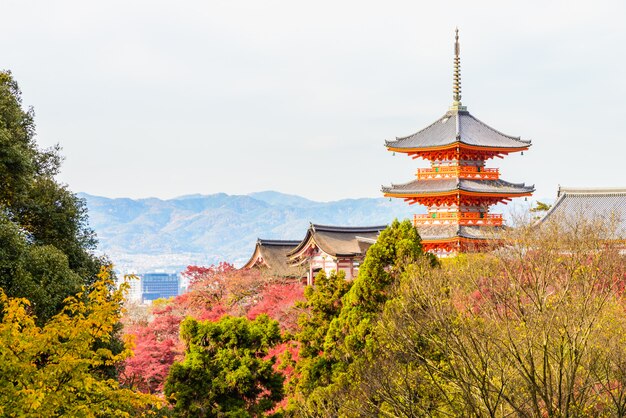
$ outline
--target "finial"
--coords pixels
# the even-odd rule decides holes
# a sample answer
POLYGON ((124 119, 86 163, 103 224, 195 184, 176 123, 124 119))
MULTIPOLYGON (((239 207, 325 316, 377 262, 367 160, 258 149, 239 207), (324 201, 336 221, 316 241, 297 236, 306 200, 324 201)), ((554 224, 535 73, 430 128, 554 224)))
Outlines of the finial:
POLYGON ((461 80, 460 57, 459 30, 458 26, 455 30, 454 59, 453 84, 453 103, 450 109, 453 110, 466 110, 461 104, 461 80))

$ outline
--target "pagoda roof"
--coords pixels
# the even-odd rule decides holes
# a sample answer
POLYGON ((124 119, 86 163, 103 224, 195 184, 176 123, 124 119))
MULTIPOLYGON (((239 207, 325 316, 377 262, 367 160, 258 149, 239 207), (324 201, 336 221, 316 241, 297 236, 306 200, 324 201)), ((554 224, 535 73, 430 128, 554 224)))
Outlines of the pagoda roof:
POLYGON ((413 180, 407 183, 388 186, 383 186, 382 191, 387 195, 435 195, 441 193, 446 193, 460 191, 471 193, 500 194, 510 195, 521 194, 523 195, 534 192, 534 185, 528 186, 523 183, 512 183, 502 180, 479 180, 452 178, 451 179, 413 180))
POLYGON ((250 259, 242 268, 252 268, 256 266, 267 268, 270 275, 274 277, 292 277, 299 278, 304 276, 305 272, 297 266, 293 266, 289 264, 288 253, 299 245, 301 241, 295 240, 271 240, 258 238, 254 252, 250 259))
POLYGON ((388 225, 370 226, 332 226, 315 224, 311 224, 303 240, 299 242, 298 246, 286 255, 292 259, 299 258, 306 249, 313 245, 317 246, 319 249, 333 257, 339 257, 343 256, 347 257, 362 256, 375 241, 382 230, 386 229, 388 225))
POLYGON ((545 222, 549 220, 556 219, 575 220, 581 216, 590 219, 606 220, 615 224, 610 225, 615 228, 615 234, 623 238, 626 237, 626 188, 571 188, 559 187, 558 193, 558 197, 552 208, 547 212, 540 222, 545 222))
POLYGON ((435 122, 414 134, 384 142, 387 148, 397 151, 436 148, 457 145, 458 143, 476 147, 491 148, 501 148, 515 150, 527 149, 531 144, 531 140, 523 140, 518 137, 507 135, 493 128, 474 117, 467 110, 450 110, 435 122))

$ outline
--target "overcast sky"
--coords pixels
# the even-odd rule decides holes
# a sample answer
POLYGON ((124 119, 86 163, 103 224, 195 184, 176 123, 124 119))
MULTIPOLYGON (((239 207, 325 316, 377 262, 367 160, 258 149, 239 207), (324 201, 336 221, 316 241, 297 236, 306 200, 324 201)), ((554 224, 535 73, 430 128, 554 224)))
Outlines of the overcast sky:
POLYGON ((74 191, 114 197, 172 197, 186 194, 223 192, 237 194, 270 189, 321 200, 380 195, 380 185, 410 181, 417 167, 428 163, 385 151, 383 140, 414 133, 441 117, 450 105, 454 28, 458 25, 461 35, 463 102, 473 115, 500 131, 534 141, 530 151, 489 162, 500 167, 504 180, 537 185, 536 197, 555 197, 557 186, 626 187, 626 2, 622 1, 319 1, 62 1, 1 0, 0 68, 11 70, 21 87, 25 104, 35 108, 39 143, 43 146, 61 143, 66 158, 60 178, 74 191))

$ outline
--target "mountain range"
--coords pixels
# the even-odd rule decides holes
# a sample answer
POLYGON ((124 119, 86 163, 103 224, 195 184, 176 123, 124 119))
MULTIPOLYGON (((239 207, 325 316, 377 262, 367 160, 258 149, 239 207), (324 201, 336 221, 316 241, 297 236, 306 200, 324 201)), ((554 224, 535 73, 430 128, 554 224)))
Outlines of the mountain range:
MULTIPOLYGON (((224 193, 205 195, 189 195, 166 200, 155 198, 138 199, 101 197, 83 193, 77 195, 86 201, 91 226, 95 231, 99 240, 98 252, 108 256, 120 272, 134 271, 140 273, 158 270, 173 272, 182 270, 188 265, 208 265, 222 261, 243 265, 252 254, 257 238, 299 240, 303 238, 310 223, 349 226, 364 226, 388 224, 395 218, 401 219, 410 218, 415 213, 425 213, 425 208, 418 205, 410 206, 398 199, 372 198, 346 199, 327 202, 313 201, 300 196, 271 191, 265 191, 241 195, 231 195, 224 193)), ((531 202, 522 202, 507 206, 499 205, 494 208, 494 212, 499 212, 510 218, 512 212, 526 210, 531 202)), ((540 199, 549 202, 553 199, 540 199)))
POLYGON ((118 270, 143 272, 155 270, 178 271, 191 264, 204 265, 225 261, 241 266, 252 254, 257 238, 298 240, 303 238, 310 223, 353 226, 378 225, 388 224, 395 218, 403 219, 411 216, 418 208, 406 205, 403 201, 374 198, 346 199, 328 202, 317 202, 299 196, 270 191, 241 195, 231 195, 223 193, 208 195, 190 195, 166 200, 155 198, 138 199, 122 198, 110 198, 81 193, 77 195, 86 201, 91 227, 96 231, 99 242, 98 251, 107 255, 115 264, 118 270))

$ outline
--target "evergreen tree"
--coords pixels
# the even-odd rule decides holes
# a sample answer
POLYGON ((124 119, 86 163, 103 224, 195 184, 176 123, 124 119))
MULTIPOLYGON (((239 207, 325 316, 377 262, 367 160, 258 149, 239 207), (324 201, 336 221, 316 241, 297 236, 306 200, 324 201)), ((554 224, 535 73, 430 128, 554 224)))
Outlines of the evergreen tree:
POLYGON ((266 359, 269 349, 281 341, 281 337, 278 322, 270 319, 265 315, 261 315, 252 321, 246 318, 226 316, 217 322, 206 321, 202 322, 191 318, 186 319, 181 325, 181 336, 186 346, 184 361, 173 365, 165 385, 165 394, 174 406, 174 416, 183 417, 247 417, 260 416, 273 408, 283 397, 283 376, 273 368, 275 358, 266 359))
POLYGON ((325 350, 338 360, 349 361, 355 356, 359 356, 366 348, 369 342, 368 338, 371 332, 373 323, 382 310, 384 304, 389 298, 392 287, 407 271, 411 271, 411 267, 421 262, 426 258, 433 267, 438 262, 432 254, 423 252, 420 236, 415 227, 407 220, 400 222, 396 220, 381 233, 375 244, 368 250, 367 255, 359 270, 358 276, 349 292, 345 296, 342 309, 339 316, 332 321, 325 343, 325 350))
MULTIPOLYGON (((302 376, 310 381, 308 386, 300 385, 296 397, 301 403, 297 412, 305 416, 334 416, 341 415, 341 406, 350 396, 350 388, 357 383, 354 379, 358 377, 362 364, 375 354, 378 348, 375 336, 372 335, 377 319, 383 310, 386 303, 393 293, 393 288, 405 275, 415 273, 416 267, 426 265, 428 269, 437 264, 436 258, 432 255, 423 252, 420 236, 409 220, 399 223, 396 219, 386 230, 382 231, 375 244, 370 247, 354 283, 342 299, 340 312, 333 312, 333 318, 326 318, 331 322, 322 329, 325 333, 323 344, 315 359, 306 363, 302 371, 302 376)), ((315 321, 302 324, 303 330, 316 326, 315 321)))
POLYGON ((331 323, 339 314, 343 305, 342 299, 352 286, 352 282, 345 279, 345 274, 342 270, 338 273, 332 271, 328 277, 323 270, 315 278, 315 286, 308 286, 305 290, 306 301, 299 303, 298 307, 305 310, 298 322, 300 330, 295 337, 299 345, 298 361, 296 365, 296 377, 292 385, 292 391, 297 395, 298 401, 303 397, 307 397, 316 387, 328 385, 331 381, 333 363, 323 355, 325 338, 331 323))
POLYGON ((91 254, 96 244, 95 235, 88 225, 85 204, 64 186, 55 181, 54 177, 59 171, 61 159, 58 146, 42 151, 35 142, 34 109, 23 110, 19 87, 9 72, 0 72, 0 286, 9 297, 25 297, 32 301, 31 308, 41 325, 60 309, 60 301, 78 291, 81 285, 92 283, 104 262, 91 254))

